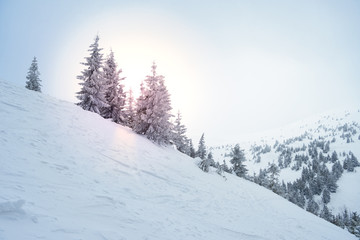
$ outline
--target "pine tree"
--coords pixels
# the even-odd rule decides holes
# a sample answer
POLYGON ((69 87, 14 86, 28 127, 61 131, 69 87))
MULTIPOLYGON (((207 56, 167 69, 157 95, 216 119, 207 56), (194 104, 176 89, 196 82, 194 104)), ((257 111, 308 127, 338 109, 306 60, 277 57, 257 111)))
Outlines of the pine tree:
POLYGON ((145 78, 146 87, 141 90, 141 96, 139 97, 136 112, 136 119, 134 129, 137 133, 146 135, 148 139, 149 139, 160 144, 163 143, 169 143, 171 139, 171 133, 172 125, 169 119, 173 116, 170 112, 172 108, 171 106, 170 95, 168 92, 164 82, 164 77, 161 75, 157 75, 156 70, 157 67, 155 63, 153 63, 152 68, 152 75, 145 78))
POLYGON ((147 103, 146 101, 148 97, 146 91, 144 84, 144 82, 141 82, 140 87, 140 94, 136 102, 135 112, 133 125, 133 129, 136 133, 144 135, 149 126, 146 116, 147 108, 147 103))
POLYGON ((325 204, 320 214, 320 217, 328 221, 332 221, 330 220, 333 219, 333 217, 330 211, 326 205, 325 204))
POLYGON ((216 164, 213 158, 212 152, 209 152, 207 158, 209 161, 210 166, 215 167, 216 167, 216 164))
POLYGON ((358 212, 352 212, 351 215, 349 222, 348 229, 350 233, 354 234, 358 237, 359 237, 359 233, 360 233, 358 230, 359 229, 358 226, 360 226, 360 216, 356 213, 358 212))
POLYGON ((210 163, 209 159, 205 158, 206 159, 202 159, 199 164, 199 168, 203 171, 205 172, 209 172, 210 164, 210 163))
POLYGON ((261 186, 263 186, 267 188, 268 188, 269 184, 268 173, 266 170, 262 170, 260 167, 258 178, 257 176, 257 181, 254 182, 258 183, 261 186))
POLYGON ((85 110, 93 112, 100 114, 100 110, 103 108, 108 107, 108 105, 105 98, 103 86, 104 85, 102 71, 101 73, 102 61, 102 55, 100 52, 102 49, 98 46, 99 36, 96 36, 94 43, 90 45, 90 49, 88 51, 90 52, 90 56, 85 58, 87 62, 81 63, 87 67, 83 70, 81 75, 76 78, 83 81, 79 83, 82 87, 78 93, 77 98, 81 101, 77 105, 81 106, 85 110))
POLYGON ((333 151, 331 158, 331 160, 334 164, 338 159, 338 156, 336 151, 333 151))
POLYGON ((349 152, 349 156, 348 154, 347 156, 343 163, 343 168, 349 172, 353 172, 355 168, 356 167, 360 166, 360 165, 357 159, 352 152, 349 152))
POLYGON ((205 159, 206 153, 206 148, 205 144, 204 133, 203 133, 199 141, 198 149, 195 156, 201 158, 201 159, 205 159))
POLYGON ((269 189, 270 189, 275 192, 277 192, 278 178, 280 171, 277 165, 273 163, 271 164, 269 164, 268 172, 269 174, 269 189))
POLYGON ((233 165, 233 169, 235 174, 240 177, 245 177, 248 170, 246 168, 244 164, 243 164, 246 159, 245 158, 244 150, 240 149, 240 148, 239 144, 236 144, 234 148, 232 150, 231 155, 232 159, 230 161, 233 165))
POLYGON ((103 86, 103 90, 104 88, 106 103, 109 105, 101 109, 101 115, 105 118, 112 118, 114 122, 119 123, 123 123, 126 121, 126 117, 124 109, 126 96, 124 90, 124 85, 119 82, 125 80, 125 77, 120 78, 119 76, 122 71, 121 69, 117 70, 117 65, 115 61, 113 52, 111 51, 105 62, 103 69, 103 79, 104 77, 103 86))
POLYGON ((131 88, 130 89, 127 95, 128 96, 126 100, 125 112, 126 120, 125 122, 128 127, 133 128, 135 116, 134 101, 133 92, 131 88))
POLYGON ((218 161, 216 164, 217 171, 216 169, 216 171, 219 175, 223 176, 224 172, 224 167, 222 163, 221 165, 218 161))
POLYGON ((178 110, 177 117, 175 120, 173 131, 173 139, 174 143, 179 151, 183 153, 185 153, 189 151, 187 148, 188 148, 187 143, 188 141, 186 135, 185 136, 186 131, 186 127, 182 124, 181 119, 182 121, 182 117, 179 110, 178 110))
POLYGON ((223 161, 223 164, 221 165, 224 172, 231 173, 231 170, 226 163, 224 159, 223 161))
POLYGON ((190 138, 189 143, 189 156, 193 158, 195 158, 196 154, 195 150, 193 146, 192 140, 190 138))
POLYGON ((330 202, 330 193, 328 189, 326 187, 323 191, 322 196, 322 200, 324 204, 326 204, 330 202))
POLYGON ((332 174, 335 178, 337 180, 340 178, 343 172, 344 171, 342 166, 340 162, 338 161, 337 161, 333 164, 332 169, 332 174))
POLYGON ((40 74, 38 69, 38 65, 36 57, 34 57, 28 72, 26 78, 29 81, 26 81, 26 85, 25 87, 30 90, 41 92, 41 85, 40 83, 41 81, 39 77, 40 74))
POLYGON ((296 193, 296 202, 297 202, 296 204, 302 208, 304 208, 305 204, 306 201, 303 193, 299 190, 297 190, 296 193))
POLYGON ((310 199, 309 203, 308 201, 308 205, 306 209, 307 211, 312 213, 316 215, 317 215, 317 214, 319 210, 319 206, 313 199, 310 199))

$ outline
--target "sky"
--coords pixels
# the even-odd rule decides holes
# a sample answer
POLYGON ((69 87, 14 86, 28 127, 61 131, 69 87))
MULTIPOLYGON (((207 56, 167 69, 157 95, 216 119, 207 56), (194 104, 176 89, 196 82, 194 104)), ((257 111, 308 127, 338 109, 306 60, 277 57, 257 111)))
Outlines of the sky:
POLYGON ((200 1, 83 1, 56 1, 34 0, 30 1, 0 0, 0 79, 25 87, 26 74, 34 56, 38 59, 44 93, 67 101, 76 102, 76 93, 80 88, 76 77, 84 69, 81 64, 88 55, 88 48, 98 33, 100 37, 99 43, 105 57, 112 48, 127 89, 132 88, 136 93, 142 80, 150 73, 152 62, 156 61, 158 73, 165 76, 165 82, 171 95, 174 113, 180 110, 189 135, 196 146, 202 133, 205 133, 205 140, 208 145, 234 143, 248 135, 280 127, 316 114, 336 108, 358 107, 360 100, 360 1, 355 0, 333 1, 222 1, 218 0, 200 1))

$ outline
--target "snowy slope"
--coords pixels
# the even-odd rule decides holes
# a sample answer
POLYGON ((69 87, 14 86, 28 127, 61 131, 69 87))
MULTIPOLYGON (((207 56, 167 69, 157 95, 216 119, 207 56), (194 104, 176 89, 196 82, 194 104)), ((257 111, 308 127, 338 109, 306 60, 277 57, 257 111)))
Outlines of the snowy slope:
MULTIPOLYGON (((348 110, 339 110, 330 112, 299 121, 283 128, 277 129, 253 136, 250 136, 251 141, 243 141, 239 144, 245 151, 247 159, 246 165, 249 170, 249 175, 258 174, 260 169, 266 169, 269 163, 273 163, 278 164, 279 156, 281 152, 277 152, 274 146, 276 141, 284 145, 288 148, 300 148, 305 145, 307 148, 309 143, 315 140, 330 142, 330 147, 329 152, 323 155, 331 155, 333 151, 340 153, 349 153, 349 150, 360 160, 360 111, 355 108, 348 110), (253 154, 252 149, 253 146, 265 146, 267 145, 271 147, 271 151, 259 154, 261 160, 256 162, 257 154, 253 154), (344 131, 345 124, 349 130, 344 131), (347 140, 347 134, 349 134, 349 143, 347 140)), ((346 208, 352 211, 360 212, 360 168, 356 167, 354 172, 345 171, 337 183, 338 187, 336 193, 331 193, 331 200, 328 206, 333 213, 340 213, 346 208)), ((292 162, 289 167, 281 169, 279 177, 279 181, 291 182, 301 177, 301 167, 298 171, 291 168, 295 165, 294 158, 296 154, 300 154, 308 155, 308 147, 306 150, 297 152, 292 154, 292 162)), ((223 162, 223 159, 229 162, 230 157, 226 156, 235 144, 224 145, 211 148, 215 161, 223 162)), ((339 156, 340 163, 343 164, 345 156, 339 156)), ((332 163, 328 162, 327 167, 331 172, 332 163)), ((323 151, 317 147, 319 152, 323 151)), ((318 200, 320 205, 321 199, 318 200)))
POLYGON ((159 147, 140 136, 134 134, 130 130, 103 119, 97 115, 83 110, 73 104, 65 102, 0 81, 0 235, 0 239, 60 239, 190 239, 356 239, 353 235, 309 213, 258 185, 234 176, 226 175, 227 180, 213 172, 208 174, 201 171, 196 165, 196 161, 178 152, 170 147, 159 147))

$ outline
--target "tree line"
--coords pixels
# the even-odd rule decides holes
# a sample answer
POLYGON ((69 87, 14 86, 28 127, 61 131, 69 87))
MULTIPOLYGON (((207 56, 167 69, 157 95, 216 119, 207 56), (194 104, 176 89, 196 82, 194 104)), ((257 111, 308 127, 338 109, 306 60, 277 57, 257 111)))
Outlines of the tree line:
POLYGON ((151 67, 151 74, 145 77, 140 86, 140 94, 135 100, 131 89, 126 93, 122 82, 126 77, 120 77, 122 70, 118 68, 114 58, 114 53, 111 51, 104 61, 102 52, 102 48, 99 47, 99 36, 96 36, 94 43, 90 45, 89 51, 90 56, 86 57, 83 64, 85 68, 77 78, 80 80, 81 90, 76 94, 79 101, 77 105, 88 111, 94 112, 107 119, 111 119, 116 123, 129 127, 135 132, 146 137, 153 142, 160 144, 175 144, 178 150, 192 157, 194 151, 191 140, 186 135, 186 128, 182 121, 182 117, 179 111, 175 117, 172 113, 172 109, 170 95, 165 84, 165 77, 157 73, 157 66, 154 61, 151 67), (172 121, 173 117, 176 120, 172 121))

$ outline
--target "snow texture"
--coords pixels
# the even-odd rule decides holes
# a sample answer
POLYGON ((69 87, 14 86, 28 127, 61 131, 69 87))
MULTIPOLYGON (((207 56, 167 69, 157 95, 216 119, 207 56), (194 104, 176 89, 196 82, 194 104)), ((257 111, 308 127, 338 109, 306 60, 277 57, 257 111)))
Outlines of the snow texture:
POLYGON ((269 191, 253 183, 232 175, 225 174, 227 181, 211 168, 209 173, 202 172, 196 165, 195 160, 170 147, 161 147, 152 143, 143 136, 136 135, 129 129, 104 119, 94 113, 83 110, 74 104, 54 99, 38 92, 30 91, 0 81, 0 205, 3 210, 0 215, 0 239, 24 239, 28 240, 49 239, 55 240, 72 239, 100 240, 139 239, 227 239, 264 240, 275 239, 356 239, 352 234, 309 213, 269 191))

